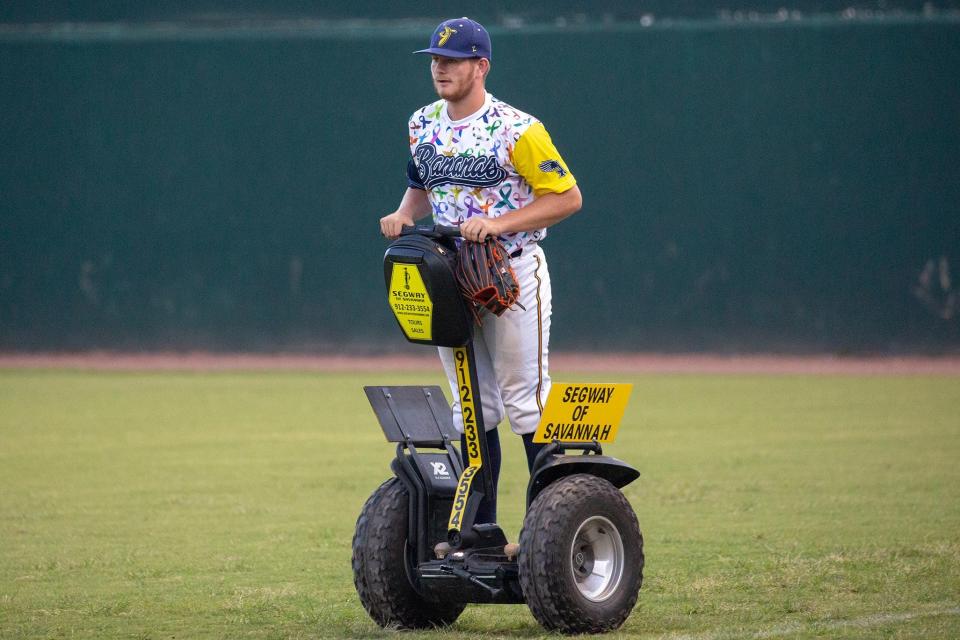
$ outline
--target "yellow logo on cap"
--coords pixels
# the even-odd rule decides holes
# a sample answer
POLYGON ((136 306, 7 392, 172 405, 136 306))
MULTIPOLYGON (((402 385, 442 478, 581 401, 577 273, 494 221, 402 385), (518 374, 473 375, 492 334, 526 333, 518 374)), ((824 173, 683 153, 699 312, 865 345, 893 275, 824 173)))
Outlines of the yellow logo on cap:
POLYGON ((449 26, 445 26, 443 31, 440 35, 438 42, 438 46, 444 46, 447 41, 448 41, 452 34, 457 33, 457 31, 453 29, 449 26))

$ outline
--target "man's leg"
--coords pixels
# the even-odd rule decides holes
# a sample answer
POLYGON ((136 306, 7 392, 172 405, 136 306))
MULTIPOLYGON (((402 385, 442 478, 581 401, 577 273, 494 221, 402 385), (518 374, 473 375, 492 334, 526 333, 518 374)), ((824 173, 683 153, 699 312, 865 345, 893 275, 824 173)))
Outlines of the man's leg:
MULTIPOLYGON (((489 350, 483 333, 478 329, 474 334, 474 351, 479 384, 479 392, 482 402, 482 413, 485 430, 495 429, 503 419, 505 414, 504 408, 494 371, 489 350)), ((448 382, 451 393, 454 426, 459 433, 463 433, 463 428, 460 398, 460 384, 453 355, 453 349, 439 346, 438 351, 448 382)))
MULTIPOLYGON (((496 490, 499 478, 501 466, 501 449, 498 429, 486 430, 486 438, 488 453, 488 458, 484 461, 484 465, 490 465, 493 475, 495 493, 491 496, 485 496, 480 503, 475 518, 475 524, 496 523, 497 501, 496 490)), ((468 466, 466 437, 461 434, 461 453, 464 467, 468 466)))
POLYGON ((536 431, 551 385, 548 369, 548 358, 552 303, 550 276, 542 249, 535 247, 524 251, 522 257, 510 261, 521 288, 520 301, 524 308, 517 307, 496 318, 486 315, 481 331, 488 346, 502 401, 513 431, 518 434, 531 434, 536 431))
POLYGON ((528 434, 522 434, 522 438, 527 459, 528 467, 528 471, 532 472, 533 466, 537 456, 544 446, 546 446, 546 443, 533 443, 534 433, 530 433, 528 434))
MULTIPOLYGON (((504 417, 504 408, 496 381, 488 347, 481 331, 477 330, 474 337, 474 349, 482 406, 482 412, 488 448, 488 459, 483 461, 483 465, 489 465, 493 475, 494 485, 496 490, 501 464, 501 449, 497 427, 504 417)), ((453 401, 452 405, 454 426, 461 435, 461 451, 464 467, 468 466, 460 400, 460 387, 452 349, 442 347, 438 349, 449 384, 453 401)), ((475 523, 496 522, 496 506, 497 498, 496 492, 491 496, 485 496, 481 502, 475 519, 475 523)))

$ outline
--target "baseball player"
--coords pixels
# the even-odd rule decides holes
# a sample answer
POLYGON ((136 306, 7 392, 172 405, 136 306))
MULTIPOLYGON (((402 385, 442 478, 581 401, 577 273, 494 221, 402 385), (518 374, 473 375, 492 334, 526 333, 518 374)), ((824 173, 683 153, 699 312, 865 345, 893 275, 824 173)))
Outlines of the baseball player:
MULTIPOLYGON (((491 42, 485 27, 467 17, 442 21, 433 34, 428 48, 413 53, 431 55, 431 77, 440 99, 414 112, 409 121, 410 160, 407 169, 408 187, 397 210, 379 220, 383 236, 397 238, 402 227, 430 214, 436 224, 458 226, 464 239, 478 242, 495 235, 507 250, 520 287, 520 305, 498 317, 487 313, 475 333, 474 344, 488 448, 495 483, 499 475, 501 456, 497 426, 506 416, 513 431, 522 436, 530 467, 539 448, 532 440, 549 393, 548 352, 551 317, 551 284, 544 252, 540 246, 549 227, 581 209, 581 195, 575 180, 540 120, 497 99, 484 88, 491 66, 491 42)), ((457 378, 451 348, 438 348, 452 391, 455 427, 463 434, 457 378)), ((496 495, 485 497, 475 518, 478 523, 496 521, 496 495)))

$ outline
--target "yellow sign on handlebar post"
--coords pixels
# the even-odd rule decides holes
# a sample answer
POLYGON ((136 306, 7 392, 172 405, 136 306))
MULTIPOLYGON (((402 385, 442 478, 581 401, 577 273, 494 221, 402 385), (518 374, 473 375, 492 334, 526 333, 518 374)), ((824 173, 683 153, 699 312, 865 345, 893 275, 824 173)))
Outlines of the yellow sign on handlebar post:
POLYGON ((614 441, 633 387, 631 383, 554 383, 533 441, 537 443, 562 442, 591 442, 608 443, 614 441))
POLYGON ((407 338, 419 340, 431 340, 433 305, 418 267, 413 264, 393 263, 389 289, 389 301, 392 309, 407 338))

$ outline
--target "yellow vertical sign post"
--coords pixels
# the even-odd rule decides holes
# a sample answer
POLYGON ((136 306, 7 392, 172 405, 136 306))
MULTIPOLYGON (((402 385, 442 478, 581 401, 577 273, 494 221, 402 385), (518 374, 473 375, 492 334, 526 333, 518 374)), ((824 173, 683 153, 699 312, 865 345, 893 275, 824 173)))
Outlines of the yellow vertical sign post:
POLYGON ((615 438, 627 404, 633 385, 628 383, 554 383, 534 438, 535 443, 547 443, 555 440, 563 442, 612 442, 615 438))
POLYGON ((413 340, 432 340, 432 303, 417 265, 395 262, 393 266, 389 290, 389 300, 392 310, 407 338, 413 340))
POLYGON ((475 403, 475 393, 472 383, 467 347, 456 347, 453 351, 456 370, 464 433, 468 465, 463 471, 459 479, 448 523, 448 531, 460 531, 463 521, 472 482, 481 469, 483 462, 481 451, 479 427, 477 423, 477 415, 481 409, 475 403))

